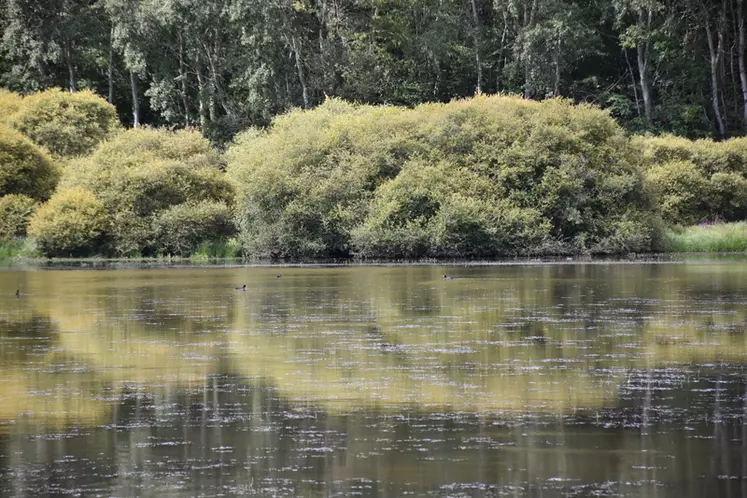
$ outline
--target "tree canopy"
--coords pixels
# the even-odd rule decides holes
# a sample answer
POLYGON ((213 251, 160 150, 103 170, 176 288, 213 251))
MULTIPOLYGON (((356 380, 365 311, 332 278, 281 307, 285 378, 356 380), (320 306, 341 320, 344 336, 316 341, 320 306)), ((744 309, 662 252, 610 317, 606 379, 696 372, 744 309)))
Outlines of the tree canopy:
POLYGON ((96 2, 80 0, 3 0, 0 18, 0 85, 23 93, 54 87, 91 90, 115 104, 124 123, 198 127, 214 141, 224 142, 248 125, 266 126, 272 117, 293 107, 310 108, 333 96, 360 103, 414 106, 426 102, 445 102, 482 93, 512 92, 536 100, 560 96, 606 108, 630 130, 664 131, 693 138, 742 136, 747 126, 747 77, 744 0, 701 2, 686 0, 423 0, 180 0, 107 0, 96 2))

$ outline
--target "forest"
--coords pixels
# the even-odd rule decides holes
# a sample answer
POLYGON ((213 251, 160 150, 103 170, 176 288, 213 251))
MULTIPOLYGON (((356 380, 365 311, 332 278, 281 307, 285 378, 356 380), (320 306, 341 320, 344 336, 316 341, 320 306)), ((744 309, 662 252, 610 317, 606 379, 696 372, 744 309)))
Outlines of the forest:
POLYGON ((224 144, 248 126, 267 126, 275 116, 293 108, 312 108, 333 97, 362 104, 387 104, 411 107, 428 102, 444 102, 480 94, 509 93, 537 101, 560 96, 606 109, 627 130, 637 132, 666 132, 690 138, 743 136, 747 120, 747 83, 744 0, 318 0, 4 0, 0 15, 0 86, 24 94, 56 87, 72 91, 89 89, 115 105, 121 121, 128 126, 196 127, 215 144, 224 144))

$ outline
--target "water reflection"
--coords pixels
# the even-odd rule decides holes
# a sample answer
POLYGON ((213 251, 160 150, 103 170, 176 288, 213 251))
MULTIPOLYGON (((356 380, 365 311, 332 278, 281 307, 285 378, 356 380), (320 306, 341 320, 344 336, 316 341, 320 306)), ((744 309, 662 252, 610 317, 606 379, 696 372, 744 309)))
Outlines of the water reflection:
POLYGON ((747 362, 747 263, 705 263, 695 264, 608 264, 466 267, 286 268, 280 280, 272 268, 81 271, 3 271, 0 283, 0 494, 23 495, 70 493, 125 496, 246 494, 309 495, 400 495, 405 492, 454 496, 534 495, 687 496, 745 495, 747 434, 742 421, 747 408, 744 366, 747 362), (246 292, 233 290, 246 282, 246 292))

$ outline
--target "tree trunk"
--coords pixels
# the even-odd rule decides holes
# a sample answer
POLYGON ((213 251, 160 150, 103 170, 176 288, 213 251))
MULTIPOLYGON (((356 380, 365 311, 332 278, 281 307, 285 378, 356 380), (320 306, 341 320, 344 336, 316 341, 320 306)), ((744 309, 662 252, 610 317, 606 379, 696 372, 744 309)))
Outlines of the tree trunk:
POLYGON ((114 27, 113 23, 110 32, 110 39, 108 59, 107 75, 108 81, 108 101, 111 105, 113 102, 114 87, 113 80, 113 69, 114 47, 113 43, 114 35, 114 27))
POLYGON ((628 54, 627 49, 623 49, 623 50, 628 68, 630 74, 633 90, 637 114, 639 118, 641 117, 640 100, 639 99, 636 80, 635 78, 635 74, 632 68, 628 54))
POLYGON ((77 91, 76 79, 75 70, 72 59, 72 51, 69 42, 65 42, 65 55, 68 72, 69 82, 69 91, 72 93, 77 91))
POLYGON ((745 62, 745 51, 747 47, 745 47, 745 23, 743 6, 744 0, 738 0, 738 12, 737 16, 738 22, 738 59, 739 71, 743 101, 743 129, 747 132, 747 70, 745 62))
POLYGON ((180 29, 179 36, 179 71, 180 89, 182 104, 183 105, 184 119, 185 126, 189 126, 191 121, 189 107, 187 85, 187 75, 185 70, 183 34, 180 29))
POLYGON ((471 9, 473 20, 473 27, 472 31, 474 47, 475 60, 477 72, 477 79, 476 94, 478 95, 482 94, 483 76, 482 67, 480 57, 480 35, 479 37, 480 24, 475 0, 471 0, 471 9))
MULTIPOLYGON (((701 3, 704 23, 709 50, 711 77, 711 98, 714 114, 719 132, 722 137, 726 137, 726 127, 724 118, 721 111, 721 107, 719 101, 719 88, 718 73, 721 55, 723 47, 723 22, 720 22, 717 28, 718 43, 716 44, 714 40, 714 34, 710 24, 710 20, 706 6, 701 3)), ((724 9, 720 18, 723 20, 724 9)))
MULTIPOLYGON (((650 42, 647 40, 637 44, 637 61, 641 90, 641 95, 644 106, 644 116, 648 124, 652 124, 652 107, 650 87, 650 83, 648 75, 650 42)), ((643 24, 645 17, 646 29, 646 35, 648 36, 650 32, 650 27, 652 23, 653 11, 652 7, 649 7, 647 17, 643 10, 639 10, 639 25, 643 24)))
POLYGON ((140 108, 138 96, 137 84, 137 80, 136 76, 134 72, 130 71, 130 78, 132 98, 133 124, 133 128, 138 128, 140 123, 140 108))
POLYGON ((198 89, 199 97, 198 95, 199 109, 199 117, 201 130, 204 132, 206 128, 208 118, 207 117, 207 109, 205 104, 206 94, 205 84, 200 70, 198 69, 196 73, 197 78, 198 82, 198 89))
POLYGON ((299 81, 302 88, 303 107, 306 109, 310 108, 309 102, 308 91, 305 78, 302 56, 300 52, 300 45, 295 36, 291 36, 291 45, 294 53, 299 81))

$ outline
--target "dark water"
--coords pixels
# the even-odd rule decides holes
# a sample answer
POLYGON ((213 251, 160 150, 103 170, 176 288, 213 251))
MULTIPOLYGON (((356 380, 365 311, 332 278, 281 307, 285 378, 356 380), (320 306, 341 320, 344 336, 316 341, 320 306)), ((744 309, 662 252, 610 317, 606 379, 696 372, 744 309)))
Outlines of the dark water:
POLYGON ((747 335, 747 263, 736 260, 674 264, 575 264, 454 267, 214 268, 115 270, 0 270, 0 495, 7 496, 447 496, 632 496, 655 497, 747 496, 747 335))

